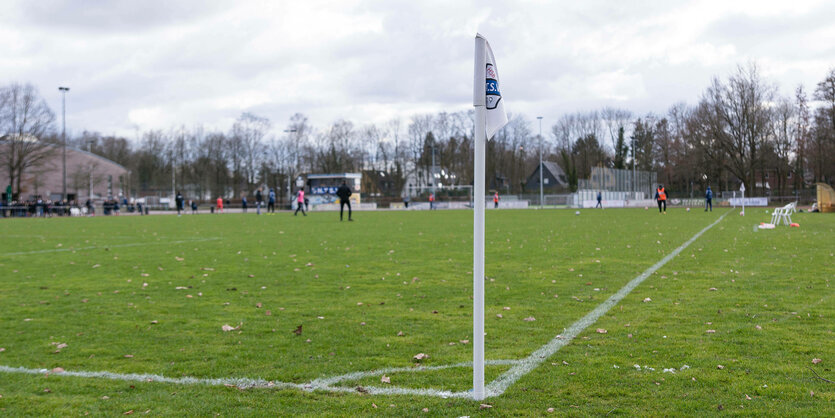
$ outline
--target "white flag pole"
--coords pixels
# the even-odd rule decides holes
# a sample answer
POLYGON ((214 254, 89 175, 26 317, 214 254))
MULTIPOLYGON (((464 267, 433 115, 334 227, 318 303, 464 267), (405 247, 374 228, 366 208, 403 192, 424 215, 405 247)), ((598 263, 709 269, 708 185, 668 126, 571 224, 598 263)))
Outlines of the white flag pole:
POLYGON ((745 186, 743 182, 740 187, 742 203, 742 210, 741 215, 744 216, 745 214, 745 202, 744 198, 745 190, 745 186))
POLYGON ((478 34, 475 39, 474 92, 475 121, 474 154, 474 214, 473 259, 473 399, 478 400, 485 399, 484 362, 484 289, 485 191, 485 159, 486 137, 486 80, 485 76, 486 62, 486 40, 478 34))

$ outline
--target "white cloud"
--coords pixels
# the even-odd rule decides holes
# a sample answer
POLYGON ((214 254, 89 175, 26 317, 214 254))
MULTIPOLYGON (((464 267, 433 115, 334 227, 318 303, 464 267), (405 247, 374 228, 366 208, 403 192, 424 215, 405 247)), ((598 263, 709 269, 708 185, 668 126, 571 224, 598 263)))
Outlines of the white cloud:
POLYGON ((353 0, 345 1, 205 1, 143 2, 117 0, 80 7, 71 0, 16 1, 0 2, 0 57, 0 84, 16 81, 33 82, 56 109, 59 104, 58 85, 69 85, 68 126, 76 132, 86 129, 133 136, 134 129, 165 129, 181 124, 226 129, 241 112, 250 111, 270 118, 278 133, 293 113, 302 112, 319 126, 344 118, 358 125, 428 112, 464 110, 470 106, 473 36, 477 30, 488 37, 496 53, 508 110, 555 121, 562 113, 613 105, 639 112, 663 112, 676 101, 695 102, 713 75, 723 76, 750 59, 759 63, 766 75, 789 91, 802 82, 810 90, 835 63, 835 30, 830 22, 835 6, 823 1, 651 1, 638 4, 597 0, 571 3, 524 0, 510 2, 353 0))

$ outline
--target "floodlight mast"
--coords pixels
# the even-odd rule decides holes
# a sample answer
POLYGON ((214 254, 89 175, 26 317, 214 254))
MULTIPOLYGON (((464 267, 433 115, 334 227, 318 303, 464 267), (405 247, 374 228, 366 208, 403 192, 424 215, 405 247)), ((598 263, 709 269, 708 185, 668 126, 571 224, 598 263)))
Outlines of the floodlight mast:
POLYGON ((473 399, 480 400, 485 399, 484 366, 484 280, 485 200, 485 159, 486 137, 486 40, 478 34, 475 39, 474 84, 475 131, 474 146, 474 212, 473 269, 473 399))
POLYGON ((538 116, 537 118, 539 121, 539 172, 540 176, 539 180, 540 188, 540 208, 544 208, 544 196, 543 173, 542 148, 542 116, 538 116))
POLYGON ((58 88, 62 95, 62 200, 66 202, 68 197, 67 193, 66 180, 67 175, 66 166, 66 148, 67 144, 66 139, 66 120, 65 116, 66 112, 65 100, 66 94, 70 89, 69 87, 60 87, 58 88))

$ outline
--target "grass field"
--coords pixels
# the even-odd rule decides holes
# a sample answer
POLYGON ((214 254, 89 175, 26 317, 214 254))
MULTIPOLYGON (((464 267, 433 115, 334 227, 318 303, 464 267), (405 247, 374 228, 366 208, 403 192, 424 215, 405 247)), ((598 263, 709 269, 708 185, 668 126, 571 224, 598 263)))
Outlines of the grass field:
MULTIPOLYGON (((835 416, 835 385, 814 376, 835 380, 835 216, 799 213, 793 217, 802 227, 757 231, 752 227, 770 217, 761 209, 748 209, 746 218, 731 213, 659 269, 566 346, 508 387, 506 393, 480 401, 413 394, 389 395, 366 393, 364 388, 411 388, 466 392, 471 386, 471 367, 432 368, 472 361, 472 212, 462 211, 356 213, 357 222, 340 222, 334 213, 314 213, 309 216, 220 215, 2 220, 0 228, 0 367, 49 370, 32 374, 0 371, 0 415, 79 415, 90 414, 211 415, 491 415, 698 415, 714 414, 835 416), (71 372, 103 372, 201 378, 262 379, 277 386, 251 388, 69 376, 56 368, 71 372), (332 383, 337 391, 281 388, 282 383, 301 385, 351 373, 388 369, 405 370, 359 375, 332 383)), ((722 208, 711 213, 673 209, 664 217, 653 211, 624 209, 603 211, 523 210, 487 212, 486 353, 488 360, 519 360, 527 357, 728 211, 722 208)), ((512 367, 504 363, 487 367, 488 383, 512 367)))

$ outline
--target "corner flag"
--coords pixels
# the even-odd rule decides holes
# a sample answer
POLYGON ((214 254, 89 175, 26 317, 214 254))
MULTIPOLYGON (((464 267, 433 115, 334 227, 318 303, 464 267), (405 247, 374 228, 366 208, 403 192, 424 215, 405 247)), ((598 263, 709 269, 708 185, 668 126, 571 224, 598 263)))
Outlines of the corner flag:
POLYGON ((507 116, 504 109, 500 88, 498 73, 492 50, 484 37, 477 33, 475 41, 474 80, 475 133, 474 144, 474 202, 473 279, 473 397, 477 401, 485 398, 484 371, 485 362, 484 353, 484 279, 485 207, 485 175, 486 141, 507 123, 507 116))
POLYGON ((485 64, 485 72, 486 90, 485 94, 486 116, 486 140, 492 138, 496 132, 506 125, 508 121, 500 91, 500 86, 498 72, 493 53, 489 43, 485 38, 484 42, 486 63, 485 64))

